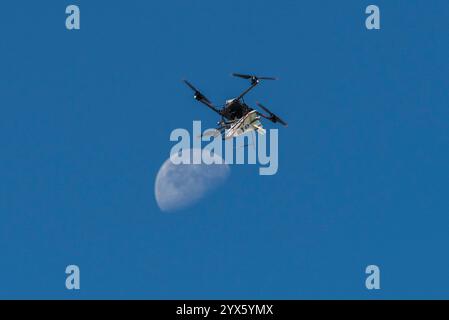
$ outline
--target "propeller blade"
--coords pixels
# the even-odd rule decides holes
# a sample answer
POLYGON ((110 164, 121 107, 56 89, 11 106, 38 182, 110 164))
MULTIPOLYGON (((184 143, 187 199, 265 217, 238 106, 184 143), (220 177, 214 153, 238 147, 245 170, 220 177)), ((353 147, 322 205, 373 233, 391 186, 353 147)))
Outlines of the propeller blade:
POLYGON ((239 77, 245 79, 263 80, 277 80, 277 78, 273 77, 261 77, 253 75, 242 74, 236 73, 231 74, 236 77, 239 77))
POLYGON ((206 97, 196 88, 189 82, 187 80, 183 80, 184 83, 192 89, 195 93, 195 99, 199 100, 203 100, 210 104, 211 104, 211 101, 206 97))
POLYGON ((258 79, 265 80, 278 80, 278 78, 274 77, 257 77, 258 79))
POLYGON ((254 76, 248 75, 235 73, 231 74, 236 77, 239 77, 245 79, 250 79, 254 76))
POLYGON ((273 113, 267 108, 258 102, 257 101, 257 105, 262 109, 269 114, 269 120, 270 120, 275 123, 277 123, 278 122, 287 127, 289 125, 286 122, 279 117, 273 113))
POLYGON ((265 107, 261 104, 259 103, 257 103, 257 105, 270 115, 272 114, 271 111, 270 111, 265 107))
POLYGON ((194 87, 191 83, 186 80, 184 80, 182 81, 194 91, 197 92, 199 92, 199 90, 194 87))

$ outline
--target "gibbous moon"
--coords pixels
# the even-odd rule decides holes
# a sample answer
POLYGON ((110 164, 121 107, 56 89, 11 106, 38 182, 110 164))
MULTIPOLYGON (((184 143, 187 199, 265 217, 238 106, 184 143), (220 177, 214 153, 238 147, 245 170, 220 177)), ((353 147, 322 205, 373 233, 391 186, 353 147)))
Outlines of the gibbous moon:
MULTIPOLYGON (((157 203, 161 210, 167 212, 179 210, 195 204, 209 192, 216 188, 226 180, 230 173, 230 167, 226 164, 212 164, 208 165, 203 163, 199 164, 173 164, 169 157, 162 165, 157 175, 155 183, 155 195, 157 203)), ((202 150, 198 149, 187 149, 182 151, 181 157, 188 153, 190 158, 201 155, 202 150)), ((212 160, 218 160, 220 163, 224 163, 221 157, 215 154, 211 155, 206 151, 202 156, 212 160)))

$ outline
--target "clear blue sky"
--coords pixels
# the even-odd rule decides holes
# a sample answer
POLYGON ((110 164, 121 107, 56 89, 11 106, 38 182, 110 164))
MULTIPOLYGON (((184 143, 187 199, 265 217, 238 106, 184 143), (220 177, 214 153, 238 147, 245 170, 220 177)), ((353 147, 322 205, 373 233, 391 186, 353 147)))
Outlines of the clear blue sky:
POLYGON ((449 5, 448 1, 186 1, 76 1, 81 10, 81 31, 65 30, 65 8, 69 1, 10 1, 2 4, 0 18, 0 298, 428 298, 449 298, 449 60, 448 26, 449 5), (154 177, 170 150, 169 134, 173 128, 190 127, 193 119, 214 125, 216 116, 191 98, 191 94, 180 80, 187 77, 218 104, 239 92, 247 83, 228 76, 232 72, 249 72, 280 77, 281 81, 263 84, 247 97, 248 104, 260 100, 284 117, 291 126, 280 130, 279 173, 273 177, 259 176, 257 166, 234 166, 229 180, 222 188, 192 208, 176 214, 160 213, 154 198, 154 177), (381 268, 381 291, 369 293, 364 286, 366 265, 375 264, 381 268), (81 267, 81 292, 70 292, 65 289, 65 268, 70 263, 81 267), (376 3, 381 9, 381 31, 367 31, 364 25, 366 5, 376 3))

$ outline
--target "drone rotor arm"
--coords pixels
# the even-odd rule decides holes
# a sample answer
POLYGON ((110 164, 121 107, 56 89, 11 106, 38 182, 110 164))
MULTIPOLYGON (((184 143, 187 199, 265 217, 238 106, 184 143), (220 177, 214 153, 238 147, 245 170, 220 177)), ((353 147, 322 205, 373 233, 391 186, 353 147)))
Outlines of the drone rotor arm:
POLYGON ((254 82, 249 88, 248 88, 243 92, 236 98, 234 99, 237 101, 241 99, 249 92, 255 87, 259 84, 259 81, 254 82))

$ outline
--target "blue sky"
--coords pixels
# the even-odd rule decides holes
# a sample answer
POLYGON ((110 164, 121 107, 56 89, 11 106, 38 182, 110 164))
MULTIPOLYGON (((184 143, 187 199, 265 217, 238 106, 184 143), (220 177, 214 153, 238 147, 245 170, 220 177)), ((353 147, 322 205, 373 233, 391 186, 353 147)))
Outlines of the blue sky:
POLYGON ((449 298, 449 197, 447 184, 449 180, 449 73, 447 30, 449 3, 443 0, 425 1, 165 1, 160 3, 137 1, 76 1, 81 10, 81 31, 65 30, 65 7, 72 2, 22 1, 3 3, 0 18, 0 92, 2 112, 0 119, 0 298, 289 298, 449 298), (263 84, 246 97, 248 104, 261 100, 289 122, 289 128, 280 130, 279 171, 276 176, 259 176, 257 166, 233 166, 231 176, 223 187, 193 207, 174 214, 161 213, 154 199, 154 177, 172 147, 168 134, 176 127, 190 128, 194 119, 214 126, 216 115, 191 99, 191 94, 180 80, 187 77, 218 104, 238 93, 247 83, 228 76, 232 72, 253 73, 278 76, 282 80, 263 84), (381 31, 367 31, 364 25, 366 5, 374 3, 381 8, 381 31), (81 269, 81 290, 76 292, 65 290, 65 266, 76 263, 81 269), (365 266, 376 263, 381 269, 381 290, 374 292, 365 290, 365 266))

